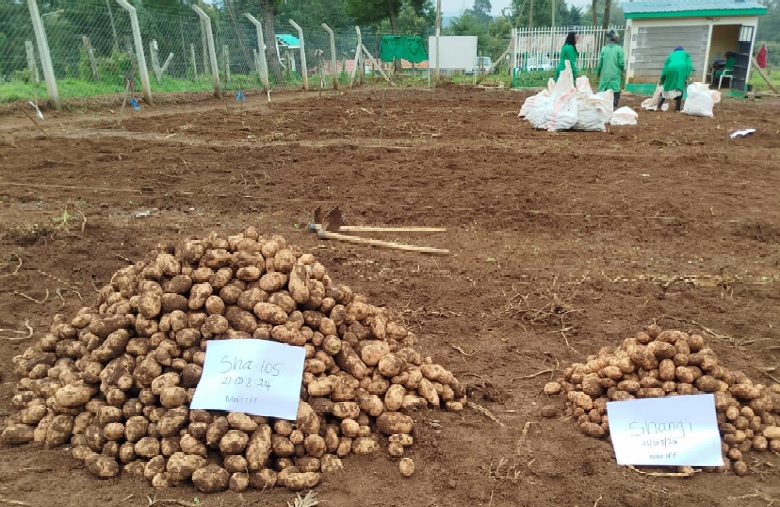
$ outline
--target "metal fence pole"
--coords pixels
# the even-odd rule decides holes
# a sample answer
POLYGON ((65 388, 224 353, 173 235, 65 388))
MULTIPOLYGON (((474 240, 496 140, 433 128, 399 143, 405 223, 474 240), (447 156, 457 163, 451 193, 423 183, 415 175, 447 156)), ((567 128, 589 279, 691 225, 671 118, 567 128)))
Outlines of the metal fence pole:
POLYGON ((134 40, 137 60, 145 100, 149 106, 153 104, 149 78, 141 34, 136 9, 125 0, 116 0, 118 4, 122 7, 129 13, 134 40))
POLYGON ((331 71, 333 78, 333 85, 334 89, 338 89, 338 81, 337 62, 337 58, 335 44, 335 36, 333 30, 326 24, 322 23, 322 27, 328 32, 330 41, 331 59, 331 64, 332 68, 331 71))
POLYGON ((62 107, 59 95, 47 38, 39 12, 36 0, 27 0, 37 44, 49 98, 57 111, 61 111, 62 107))
POLYGON ((220 80, 216 54, 211 23, 211 20, 205 12, 196 5, 192 4, 191 7, 198 15, 202 21, 205 29, 209 53, 214 81, 215 94, 218 98, 222 97, 220 80))
POLYGON ((266 91, 270 88, 268 72, 268 66, 265 49, 265 41, 263 32, 262 23, 260 22, 249 13, 244 13, 244 15, 256 28, 258 40, 258 60, 261 80, 266 91))
POLYGON ((308 68, 307 68, 305 51, 303 30, 294 20, 290 19, 289 23, 297 30, 300 42, 300 46, 301 70, 302 81, 304 90, 308 92, 308 68))

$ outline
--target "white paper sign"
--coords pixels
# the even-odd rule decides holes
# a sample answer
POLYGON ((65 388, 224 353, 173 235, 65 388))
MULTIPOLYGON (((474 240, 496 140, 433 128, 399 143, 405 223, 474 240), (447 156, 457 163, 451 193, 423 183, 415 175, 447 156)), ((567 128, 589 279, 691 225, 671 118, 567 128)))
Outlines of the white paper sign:
POLYGON ((225 410, 292 420, 296 419, 297 415, 305 356, 305 349, 267 340, 252 339, 208 340, 202 375, 190 405, 191 409, 225 410))
POLYGON ((721 441, 717 423, 713 394, 644 399, 638 399, 607 403, 609 427, 618 465, 722 466, 721 441))

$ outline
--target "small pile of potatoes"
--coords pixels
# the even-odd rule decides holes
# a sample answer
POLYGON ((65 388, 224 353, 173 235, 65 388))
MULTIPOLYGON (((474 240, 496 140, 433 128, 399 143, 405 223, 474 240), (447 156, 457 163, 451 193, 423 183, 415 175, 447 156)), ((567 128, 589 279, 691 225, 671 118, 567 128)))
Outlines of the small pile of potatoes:
MULTIPOLYGON (((607 402, 634 399, 710 393, 714 395, 717 419, 722 439, 724 467, 712 467, 712 471, 733 470, 736 475, 744 475, 749 471, 744 456, 752 450, 780 452, 780 384, 775 383, 769 386, 756 384, 741 371, 733 371, 721 365, 715 353, 705 346, 703 336, 674 330, 662 330, 658 325, 651 325, 646 330, 626 339, 620 347, 604 347, 595 355, 589 356, 586 363, 576 363, 567 368, 562 379, 544 385, 544 394, 551 395, 566 394, 566 414, 576 419, 581 431, 588 436, 603 437, 609 434, 607 402)), ((543 415, 552 416, 556 411, 543 409, 543 415)))
POLYGON ((49 332, 13 361, 18 381, 12 403, 16 411, 7 420, 0 441, 16 446, 33 442, 49 448, 70 444, 73 453, 95 477, 110 478, 123 473, 145 477, 157 488, 191 481, 201 491, 264 489, 280 485, 295 491, 314 487, 321 481, 321 474, 343 468, 341 459, 347 455, 376 453, 385 442, 388 455, 398 460, 401 475, 411 476, 415 463, 403 454, 413 444, 412 410, 432 406, 461 412, 466 392, 453 374, 415 349, 415 335, 346 286, 334 284, 321 263, 277 236, 264 238, 251 226, 241 234, 227 237, 216 235, 158 247, 148 259, 118 271, 99 293, 96 306, 83 308, 70 319, 57 315, 49 332), (297 421, 290 421, 231 412, 191 410, 189 406, 202 373, 207 340, 250 338, 272 340, 306 348, 306 354, 297 421))

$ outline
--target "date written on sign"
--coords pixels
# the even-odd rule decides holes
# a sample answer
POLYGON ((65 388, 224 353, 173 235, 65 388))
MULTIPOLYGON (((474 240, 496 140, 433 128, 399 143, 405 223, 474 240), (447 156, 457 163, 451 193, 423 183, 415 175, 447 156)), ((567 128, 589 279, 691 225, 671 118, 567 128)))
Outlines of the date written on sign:
POLYGON ((271 388, 271 380, 280 376, 286 364, 276 361, 269 361, 263 360, 259 362, 255 360, 236 357, 237 356, 224 355, 220 360, 220 373, 224 375, 221 380, 221 385, 234 386, 240 386, 247 388, 264 389, 269 392, 271 388))
POLYGON ((216 340, 208 342, 202 374, 190 407, 194 409, 225 410, 292 420, 296 419, 306 349, 266 340, 242 339, 238 340, 216 340))

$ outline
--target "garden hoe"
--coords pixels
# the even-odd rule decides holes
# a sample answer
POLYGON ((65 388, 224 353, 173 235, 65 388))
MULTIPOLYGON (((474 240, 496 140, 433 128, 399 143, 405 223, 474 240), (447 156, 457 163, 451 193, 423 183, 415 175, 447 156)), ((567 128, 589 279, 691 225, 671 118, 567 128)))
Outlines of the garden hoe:
POLYGON ((410 227, 406 228, 396 228, 349 226, 344 226, 342 214, 338 206, 323 217, 319 206, 314 212, 314 222, 309 225, 310 231, 316 231, 319 239, 330 239, 352 243, 406 251, 435 254, 449 254, 450 250, 404 244, 342 234, 336 231, 362 232, 366 231, 381 232, 441 232, 447 230, 440 228, 410 227))

